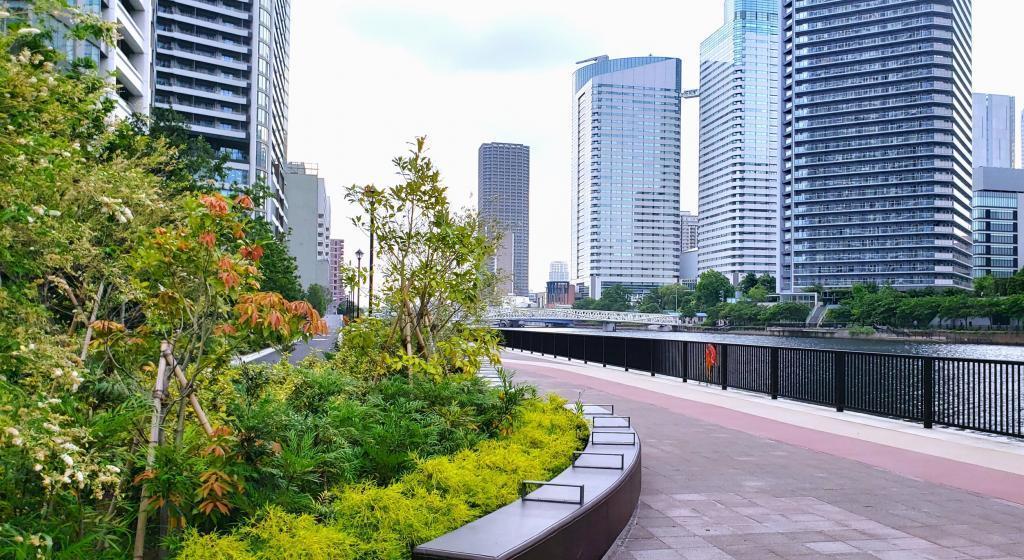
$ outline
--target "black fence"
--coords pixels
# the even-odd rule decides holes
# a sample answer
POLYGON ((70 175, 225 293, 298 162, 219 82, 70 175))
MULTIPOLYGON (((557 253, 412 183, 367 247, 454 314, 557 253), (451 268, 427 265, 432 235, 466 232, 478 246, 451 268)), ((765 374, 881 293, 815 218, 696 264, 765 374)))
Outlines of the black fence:
POLYGON ((726 389, 731 387, 809 403, 920 422, 928 429, 936 424, 1024 438, 1024 363, 1003 361, 780 347, 506 329, 501 329, 505 347, 609 366, 615 366, 679 378, 683 381, 703 381, 726 389))

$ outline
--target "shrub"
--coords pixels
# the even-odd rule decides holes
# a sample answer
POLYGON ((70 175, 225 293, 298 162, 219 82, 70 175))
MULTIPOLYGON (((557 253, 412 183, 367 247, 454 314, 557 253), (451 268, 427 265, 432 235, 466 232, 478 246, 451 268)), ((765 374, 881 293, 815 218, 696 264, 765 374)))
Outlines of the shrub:
POLYGON ((572 453, 587 439, 588 429, 583 418, 565 409, 565 401, 556 396, 546 400, 532 399, 524 403, 521 417, 510 434, 451 455, 418 460, 411 471, 392 484, 384 486, 363 482, 341 486, 329 492, 320 507, 325 519, 319 524, 309 515, 287 513, 275 507, 269 507, 249 525, 228 534, 204 535, 192 532, 185 537, 178 556, 184 560, 231 559, 341 559, 393 560, 408 558, 410 548, 455 529, 516 499, 520 481, 524 479, 548 479, 570 465, 572 453))
POLYGON ((849 328, 849 334, 852 336, 871 336, 876 333, 875 329, 869 326, 856 325, 849 328))

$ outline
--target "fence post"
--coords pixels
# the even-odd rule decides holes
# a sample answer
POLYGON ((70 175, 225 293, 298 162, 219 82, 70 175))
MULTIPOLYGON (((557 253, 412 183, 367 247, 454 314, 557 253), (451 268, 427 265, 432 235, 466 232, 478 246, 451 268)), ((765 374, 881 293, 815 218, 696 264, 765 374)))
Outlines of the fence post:
POLYGON ((688 343, 682 340, 682 375, 681 373, 682 382, 686 383, 688 379, 688 343))
POLYGON ((728 353, 726 344, 720 344, 721 350, 720 368, 721 374, 721 386, 722 390, 727 390, 728 386, 728 353))
POLYGON ((628 372, 629 371, 628 352, 628 346, 625 338, 623 338, 622 341, 623 358, 623 362, 624 370, 628 372))
POLYGON ((654 350, 657 345, 656 340, 649 340, 650 348, 650 376, 655 377, 654 364, 654 350))
POLYGON ((776 347, 771 347, 769 350, 769 390, 771 397, 773 400, 778 398, 779 388, 780 350, 776 347))
POLYGON ((934 367, 935 359, 932 357, 925 357, 922 366, 922 376, 921 380, 922 392, 922 409, 923 427, 930 430, 933 426, 934 414, 934 367))
POLYGON ((606 352, 606 341, 607 337, 600 334, 602 342, 602 367, 607 367, 606 352))
POLYGON ((566 334, 566 356, 569 362, 572 360, 571 355, 571 341, 574 335, 566 334))
POLYGON ((834 357, 834 403, 837 412, 843 412, 845 407, 845 394, 846 362, 846 354, 843 352, 835 352, 834 357))

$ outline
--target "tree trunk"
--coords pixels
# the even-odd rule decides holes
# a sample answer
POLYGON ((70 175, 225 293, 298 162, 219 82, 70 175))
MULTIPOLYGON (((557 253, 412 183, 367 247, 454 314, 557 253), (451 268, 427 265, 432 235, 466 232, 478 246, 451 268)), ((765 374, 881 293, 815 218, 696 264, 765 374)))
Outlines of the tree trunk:
MULTIPOLYGON (((161 343, 161 353, 158 364, 158 368, 152 397, 153 411, 151 418, 150 433, 147 451, 146 470, 151 469, 155 459, 156 449, 159 443, 163 400, 165 396, 167 377, 166 373, 167 365, 164 353, 169 352, 169 346, 166 341, 161 343)), ((149 497, 149 485, 144 483, 142 489, 137 520, 133 559, 142 560, 144 556, 146 527, 148 518, 147 504, 149 497)))
POLYGON ((80 359, 84 362, 88 353, 88 347, 92 337, 93 331, 93 323, 95 322, 105 286, 105 281, 101 281, 96 296, 93 306, 83 342, 80 355, 80 359))
POLYGON ((189 401, 199 421, 207 435, 213 437, 213 430, 208 418, 203 410, 195 393, 180 367, 168 349, 163 355, 172 368, 175 377, 183 393, 187 392, 189 401))

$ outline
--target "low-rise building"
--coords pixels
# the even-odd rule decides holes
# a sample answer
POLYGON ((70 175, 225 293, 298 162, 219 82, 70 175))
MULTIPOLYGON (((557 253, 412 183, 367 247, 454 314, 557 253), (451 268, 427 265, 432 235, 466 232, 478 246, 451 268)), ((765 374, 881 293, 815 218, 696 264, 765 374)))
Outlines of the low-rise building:
POLYGON ((1010 277, 1024 266, 1024 247, 1021 242, 1022 231, 1021 210, 1024 206, 1024 169, 989 167, 975 167, 973 173, 973 274, 975 278, 990 275, 996 277, 1010 277))

